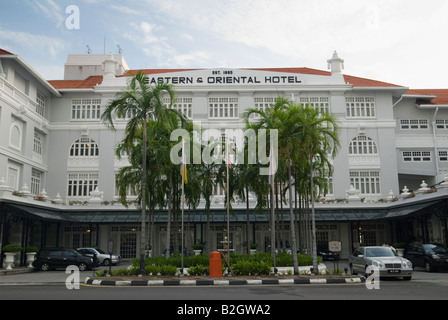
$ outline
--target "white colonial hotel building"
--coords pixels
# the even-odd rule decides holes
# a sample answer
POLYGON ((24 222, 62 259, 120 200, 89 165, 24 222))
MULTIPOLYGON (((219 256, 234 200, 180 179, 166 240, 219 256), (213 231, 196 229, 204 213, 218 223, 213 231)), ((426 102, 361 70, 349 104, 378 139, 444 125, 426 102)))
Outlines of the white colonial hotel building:
MULTIPOLYGON (((343 74, 343 61, 336 53, 321 64, 330 71, 294 67, 286 68, 242 69, 222 68, 211 69, 143 70, 151 83, 163 80, 174 85, 178 98, 175 106, 192 120, 201 122, 202 128, 233 129, 243 128, 241 115, 248 107, 266 108, 277 96, 284 96, 297 102, 308 103, 336 115, 342 129, 340 137, 341 149, 334 161, 334 175, 329 177, 330 191, 316 206, 317 236, 318 245, 325 247, 330 240, 342 241, 342 258, 347 257, 359 242, 370 244, 394 243, 414 240, 447 242, 447 189, 444 180, 448 173, 448 89, 421 90, 343 74), (415 197, 408 197, 405 188, 415 197)), ((99 119, 109 100, 126 87, 128 65, 122 55, 70 55, 66 61, 64 80, 46 80, 17 55, 0 49, 0 244, 77 247, 82 246, 96 246, 106 249, 109 240, 113 241, 117 252, 125 258, 133 258, 139 251, 140 211, 117 204, 114 176, 118 169, 127 163, 114 157, 114 147, 122 136, 127 119, 117 119, 118 132, 111 132, 99 119)), ((258 250, 269 251, 269 214, 250 213, 250 228, 246 229, 246 203, 233 203, 235 214, 230 217, 231 241, 236 252, 245 252, 246 233, 258 246, 258 250)), ((219 248, 226 231, 226 213, 222 192, 217 186, 212 209, 212 249, 219 248)), ((202 204, 198 210, 186 210, 186 247, 190 249, 193 242, 200 242, 204 240, 205 215, 202 204)), ((165 247, 166 213, 162 210, 155 213, 155 234, 152 246, 153 254, 160 254, 165 247)), ((283 233, 288 240, 289 229, 287 223, 283 233)), ((256 204, 251 198, 251 209, 256 204)))

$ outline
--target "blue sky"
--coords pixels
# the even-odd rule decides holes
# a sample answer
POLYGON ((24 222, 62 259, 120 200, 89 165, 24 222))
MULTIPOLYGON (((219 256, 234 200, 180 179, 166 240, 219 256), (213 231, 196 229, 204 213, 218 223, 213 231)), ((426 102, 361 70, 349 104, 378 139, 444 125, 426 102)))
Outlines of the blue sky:
POLYGON ((0 47, 19 55, 48 80, 63 79, 63 68, 68 54, 87 53, 87 45, 93 54, 117 53, 119 45, 131 69, 152 68, 278 67, 306 67, 327 70, 327 61, 335 49, 345 61, 345 74, 375 79, 415 88, 447 88, 448 65, 445 60, 448 46, 445 36, 448 30, 448 0, 421 0, 262 0, 124 0, 116 1, 94 0, 0 0, 0 47), (80 29, 68 29, 65 22, 71 15, 65 11, 72 4, 79 8, 80 29))

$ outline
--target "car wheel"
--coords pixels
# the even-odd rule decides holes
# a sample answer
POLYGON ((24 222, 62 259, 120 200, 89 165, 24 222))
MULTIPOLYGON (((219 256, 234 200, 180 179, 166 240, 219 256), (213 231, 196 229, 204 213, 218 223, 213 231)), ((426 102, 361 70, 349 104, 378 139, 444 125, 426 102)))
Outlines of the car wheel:
POLYGON ((111 260, 110 259, 106 259, 103 261, 103 265, 105 266, 109 266, 111 264, 111 260))
POLYGON ((78 267, 80 271, 84 271, 87 270, 87 264, 83 262, 81 262, 78 266, 78 267))
POLYGON ((408 281, 412 279, 412 276, 406 276, 408 277, 403 277, 403 281, 404 280, 408 281))
POLYGON ((367 269, 368 269, 369 266, 367 265, 365 266, 365 270, 364 274, 367 279, 370 275, 371 276, 374 272, 373 268, 370 272, 370 274, 367 269))
POLYGON ((425 270, 428 272, 432 272, 433 270, 433 269, 430 264, 429 261, 425 261, 425 270))
POLYGON ((48 271, 50 270, 50 266, 49 263, 42 263, 40 267, 40 270, 43 271, 48 271))

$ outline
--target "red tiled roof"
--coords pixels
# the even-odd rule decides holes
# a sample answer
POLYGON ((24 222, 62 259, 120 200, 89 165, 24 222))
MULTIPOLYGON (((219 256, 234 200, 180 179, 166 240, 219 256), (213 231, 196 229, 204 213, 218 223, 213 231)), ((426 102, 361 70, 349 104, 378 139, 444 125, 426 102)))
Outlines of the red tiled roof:
MULTIPOLYGON (((50 80, 49 82, 57 89, 89 88, 93 88, 97 84, 102 83, 102 76, 91 76, 84 80, 50 80)), ((344 75, 344 79, 346 83, 356 87, 401 87, 401 86, 380 81, 364 78, 347 75, 344 75)), ((279 72, 316 75, 331 76, 330 72, 315 69, 305 68, 264 68, 262 69, 247 69, 250 70, 279 72)), ((141 71, 146 75, 155 74, 162 74, 166 73, 190 71, 201 70, 199 69, 146 69, 141 71)), ((141 70, 129 70, 124 76, 128 77, 136 74, 141 70)))
MULTIPOLYGON (((344 75, 345 82, 350 84, 356 87, 401 87, 401 86, 380 81, 364 78, 357 77, 348 75, 344 75)), ((331 72, 316 69, 306 68, 262 68, 260 69, 249 69, 252 70, 257 70, 279 72, 294 73, 316 75, 331 76, 331 72)))
POLYGON ((52 80, 48 81, 54 88, 59 89, 87 89, 94 88, 97 84, 101 84, 103 80, 103 76, 90 76, 84 80, 52 80))
MULTIPOLYGON (((315 69, 303 67, 285 67, 283 68, 247 68, 247 70, 278 72, 304 74, 326 76, 331 76, 331 72, 315 69)), ((402 86, 380 81, 364 78, 347 75, 344 75, 345 82, 350 84, 356 87, 402 87, 402 86)), ((145 74, 158 74, 174 72, 193 71, 201 69, 146 69, 141 71, 145 74)), ((138 73, 141 70, 130 70, 124 76, 131 76, 138 73)))
POLYGON ((0 55, 14 55, 14 54, 5 50, 0 48, 0 55))
POLYGON ((331 73, 329 72, 316 69, 301 67, 287 67, 285 68, 249 68, 248 70, 266 71, 279 72, 291 73, 304 74, 316 75, 331 76, 331 73))
MULTIPOLYGON (((102 76, 91 76, 84 80, 55 80, 47 81, 55 87, 53 88, 60 89, 93 88, 97 84, 102 83, 102 76)), ((326 76, 331 76, 331 72, 315 69, 303 67, 285 67, 283 68, 247 68, 247 70, 269 71, 276 72, 293 73, 326 76)), ((347 75, 344 75, 345 82, 355 87, 402 87, 397 85, 379 81, 347 75)), ((145 69, 141 71, 145 74, 159 74, 176 72, 180 72, 202 70, 200 69, 145 69)), ((136 74, 141 70, 129 70, 122 76, 131 76, 136 74)), ((0 48, 0 55, 13 55, 13 54, 0 48)))
POLYGON ((448 105, 448 89, 412 89, 407 91, 405 94, 408 95, 427 96, 428 96, 427 98, 431 101, 428 103, 421 103, 424 104, 445 105, 448 105), (437 98, 433 98, 429 96, 437 96, 435 97, 437 98))
POLYGON ((370 79, 352 76, 348 75, 344 75, 345 82, 354 86, 355 87, 402 87, 402 86, 389 83, 370 79))

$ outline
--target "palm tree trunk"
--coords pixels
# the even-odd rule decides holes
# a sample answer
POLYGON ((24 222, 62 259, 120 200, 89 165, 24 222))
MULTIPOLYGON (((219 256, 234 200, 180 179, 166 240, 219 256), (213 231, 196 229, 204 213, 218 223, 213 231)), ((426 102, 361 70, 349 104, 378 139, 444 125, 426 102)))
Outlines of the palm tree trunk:
POLYGON ((207 201, 206 206, 206 231, 205 229, 206 234, 206 238, 205 243, 206 253, 209 254, 212 250, 211 236, 210 217, 210 205, 207 201))
MULTIPOLYGON (((275 233, 276 235, 275 228, 275 217, 274 188, 274 183, 272 182, 270 188, 271 186, 271 256, 273 260, 274 264, 274 273, 276 273, 276 244, 275 233)), ((274 176, 272 179, 274 180, 274 176)))
POLYGON ((171 230, 171 217, 172 197, 172 178, 170 173, 169 175, 169 185, 167 209, 167 221, 166 240, 165 255, 167 259, 170 257, 170 250, 171 230))
POLYGON ((276 248, 277 244, 281 249, 281 231, 282 233, 281 227, 279 210, 278 197, 278 181, 276 177, 274 182, 275 188, 275 215, 277 232, 276 233, 276 244, 275 248, 278 249, 276 248), (278 225, 277 223, 278 221, 278 225))
POLYGON ((247 250, 247 254, 250 254, 250 250, 251 244, 252 242, 255 243, 255 239, 254 238, 251 243, 250 238, 250 231, 251 227, 250 222, 250 218, 249 199, 249 192, 248 187, 244 188, 246 189, 246 234, 247 250))
POLYGON ((289 182, 288 180, 289 186, 289 200, 290 222, 291 244, 291 245, 294 267, 294 274, 298 274, 299 272, 298 266, 297 251, 297 249, 295 227, 293 203, 292 179, 292 174, 291 172, 292 160, 288 158, 288 176, 289 182))
POLYGON ((147 123, 146 119, 146 115, 145 113, 143 124, 143 134, 142 167, 142 188, 141 211, 141 232, 140 255, 140 267, 139 274, 144 276, 145 272, 145 258, 146 234, 145 230, 146 224, 146 185, 147 173, 146 162, 147 140, 147 132, 146 127, 147 123))
POLYGON ((311 179, 310 184, 311 190, 312 222, 312 246, 313 264, 313 268, 314 274, 318 275, 318 267, 317 254, 316 233, 315 218, 314 197, 314 192, 313 171, 313 153, 311 149, 310 156, 310 177, 311 179))

